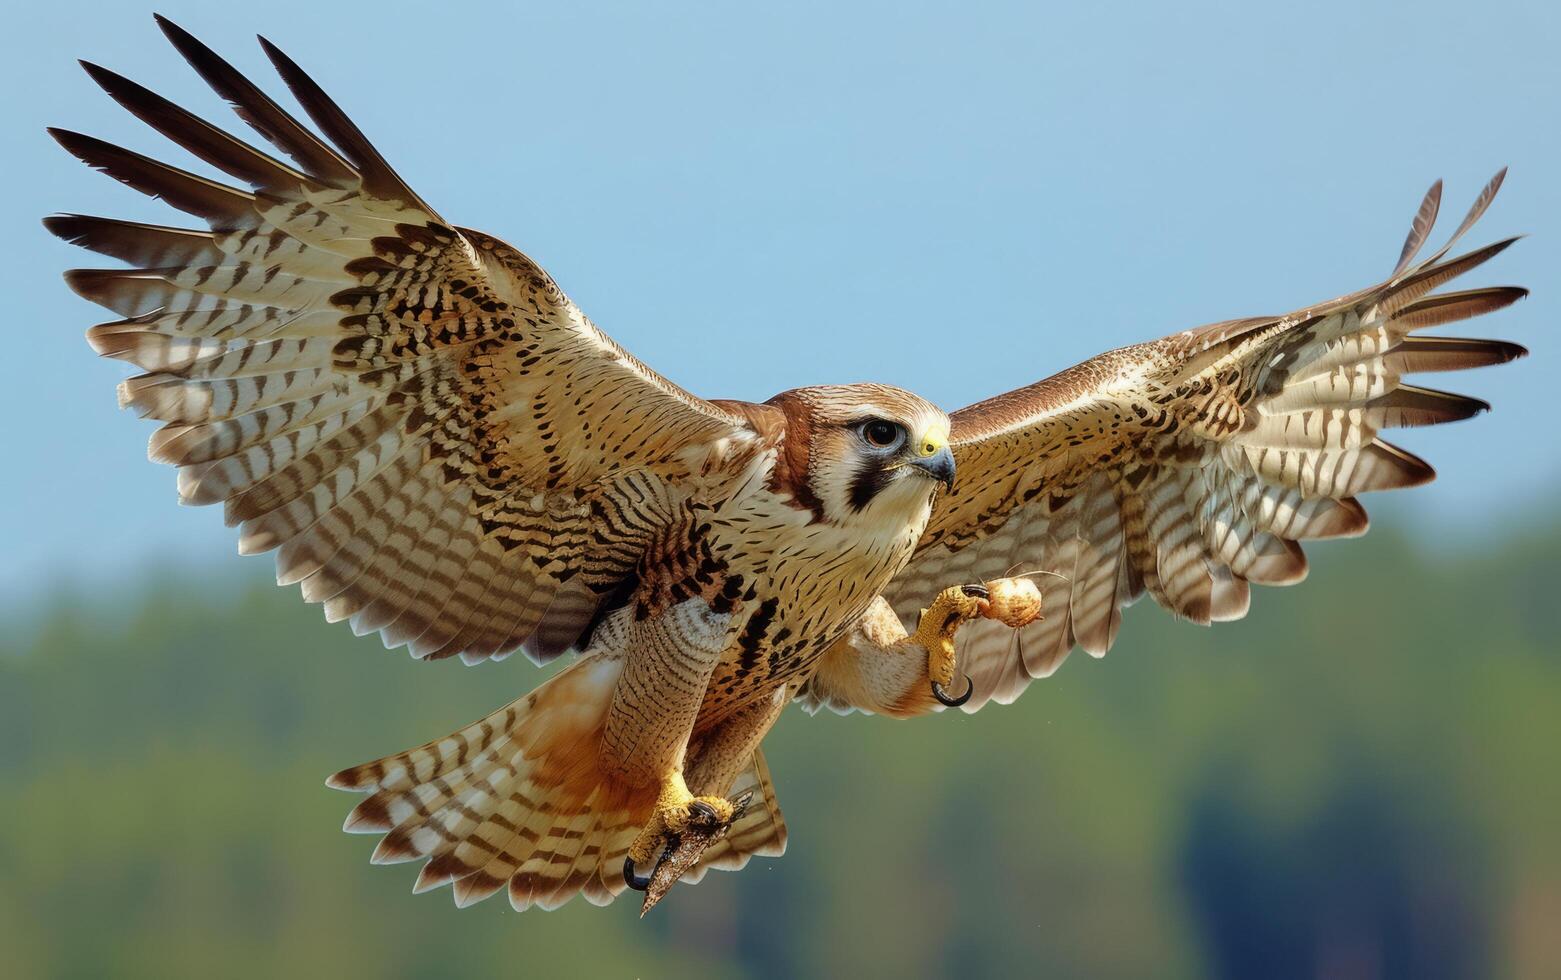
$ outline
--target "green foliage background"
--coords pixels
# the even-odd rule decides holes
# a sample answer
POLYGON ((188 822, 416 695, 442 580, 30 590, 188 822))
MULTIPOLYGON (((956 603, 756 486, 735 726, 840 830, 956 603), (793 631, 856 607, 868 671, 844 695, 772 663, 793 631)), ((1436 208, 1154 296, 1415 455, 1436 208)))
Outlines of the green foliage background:
POLYGON ((0 662, 0 967, 4 976, 724 976, 1005 974, 1064 976, 1561 976, 1561 608, 1561 527, 1471 553, 1431 555, 1380 529, 1365 543, 1316 545, 1312 580, 1299 589, 1258 590, 1249 620, 1205 632, 1135 608, 1110 658, 1076 657, 1012 707, 905 722, 787 712, 767 747, 792 834, 790 853, 676 892, 644 922, 630 903, 516 915, 499 898, 458 913, 444 892, 413 897, 409 867, 369 867, 372 840, 338 832, 352 799, 322 786, 327 772, 438 736, 526 691, 540 675, 521 660, 474 668, 418 664, 321 622, 318 611, 255 578, 241 586, 155 571, 126 596, 59 593, 49 608, 10 615, 0 662))

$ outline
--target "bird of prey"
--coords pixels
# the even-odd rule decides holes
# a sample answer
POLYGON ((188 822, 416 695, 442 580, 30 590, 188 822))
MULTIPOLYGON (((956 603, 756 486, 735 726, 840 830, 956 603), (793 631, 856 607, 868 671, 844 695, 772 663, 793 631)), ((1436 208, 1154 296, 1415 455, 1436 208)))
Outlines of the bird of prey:
POLYGON ((1440 183, 1425 196, 1395 268, 1383 283, 1285 315, 1221 322, 1112 352, 951 414, 904 390, 868 383, 795 388, 761 403, 700 398, 655 373, 601 332, 529 257, 491 235, 451 224, 407 185, 344 113, 295 62, 262 38, 264 51, 316 129, 310 129, 193 36, 159 17, 171 44, 276 154, 260 150, 112 71, 87 63, 89 75, 129 112, 227 177, 213 181, 83 134, 51 131, 67 150, 96 169, 199 219, 194 230, 69 214, 45 219, 54 234, 130 266, 67 272, 70 287, 120 317, 87 331, 93 348, 141 369, 120 386, 120 404, 158 421, 149 456, 176 466, 182 502, 223 505, 244 554, 276 551, 277 576, 337 620, 425 660, 578 657, 530 693, 446 737, 330 776, 329 786, 364 793, 345 829, 380 835, 374 862, 422 861, 417 891, 449 884, 461 906, 505 890, 515 908, 559 906, 578 893, 601 905, 631 887, 652 892, 785 849, 787 834, 760 744, 787 703, 901 717, 1012 700, 1078 647, 1098 657, 1114 644, 1124 606, 1145 594, 1177 617, 1201 624, 1242 618, 1254 585, 1291 585, 1307 574, 1301 540, 1358 535, 1368 527, 1359 494, 1428 482, 1432 467, 1380 438, 1383 429, 1462 420, 1488 407, 1474 399, 1405 383, 1404 375, 1496 365, 1524 354, 1514 343, 1421 334, 1421 330, 1501 309, 1526 294, 1512 286, 1437 291, 1508 247, 1512 238, 1456 256, 1449 249, 1485 211, 1503 178, 1493 178, 1445 246, 1419 259, 1440 203, 1440 183))

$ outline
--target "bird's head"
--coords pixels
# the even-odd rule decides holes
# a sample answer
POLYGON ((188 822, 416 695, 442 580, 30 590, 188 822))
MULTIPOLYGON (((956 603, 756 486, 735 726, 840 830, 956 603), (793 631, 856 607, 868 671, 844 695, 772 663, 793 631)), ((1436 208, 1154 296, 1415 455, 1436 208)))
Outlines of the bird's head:
POLYGON ((936 489, 952 487, 956 467, 949 443, 949 419, 944 412, 920 397, 895 387, 861 384, 802 388, 780 394, 769 402, 785 412, 787 423, 783 461, 799 500, 812 507, 824 519, 837 522, 872 519, 894 522, 924 520, 936 489))

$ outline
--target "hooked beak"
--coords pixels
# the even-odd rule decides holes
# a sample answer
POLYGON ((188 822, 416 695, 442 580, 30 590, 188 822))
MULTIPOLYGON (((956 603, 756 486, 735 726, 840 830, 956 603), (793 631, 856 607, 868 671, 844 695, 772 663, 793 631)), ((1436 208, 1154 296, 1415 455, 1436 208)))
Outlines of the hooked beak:
POLYGON ((946 491, 951 490, 954 482, 956 469, 953 454, 948 445, 941 445, 930 454, 919 456, 911 460, 908 464, 940 483, 946 491))

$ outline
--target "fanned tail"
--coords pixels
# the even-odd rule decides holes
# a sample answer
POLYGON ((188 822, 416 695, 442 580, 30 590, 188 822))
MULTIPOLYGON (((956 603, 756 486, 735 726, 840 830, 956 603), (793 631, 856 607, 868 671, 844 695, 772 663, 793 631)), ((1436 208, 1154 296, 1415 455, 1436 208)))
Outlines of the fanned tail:
MULTIPOLYGON (((506 888, 514 909, 561 907, 578 893, 595 905, 606 905, 627 888, 621 872, 629 846, 651 814, 656 787, 632 787, 599 771, 598 756, 601 730, 621 668, 620 660, 588 656, 515 702, 458 731, 414 749, 338 772, 326 782, 333 788, 369 793, 346 818, 345 831, 383 834, 371 860, 378 864, 425 861, 413 890, 419 893, 449 884, 458 907, 474 904, 506 888)), ((707 868, 740 869, 753 854, 778 855, 784 851, 786 832, 763 757, 759 753, 730 789, 733 794, 754 790, 754 801, 724 839, 714 844, 683 880, 697 882, 707 868)))

